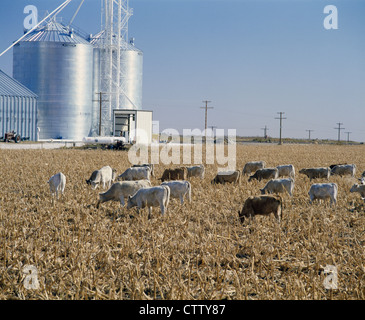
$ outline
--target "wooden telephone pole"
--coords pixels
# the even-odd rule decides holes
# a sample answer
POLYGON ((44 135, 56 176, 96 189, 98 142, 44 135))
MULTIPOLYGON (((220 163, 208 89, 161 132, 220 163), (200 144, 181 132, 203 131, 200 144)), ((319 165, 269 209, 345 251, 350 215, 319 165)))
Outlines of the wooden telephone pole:
POLYGON ((340 134, 341 130, 343 130, 346 128, 341 128, 341 125, 343 125, 343 123, 339 123, 341 122, 337 123, 338 127, 333 129, 337 129, 338 131, 338 142, 340 142, 340 134))
POLYGON ((265 127, 260 129, 263 130, 264 130, 264 139, 267 139, 268 135, 267 134, 268 129, 269 130, 265 124, 265 127))
POLYGON ((311 140, 311 132, 315 130, 309 129, 308 129, 306 130, 309 134, 308 140, 311 140))
POLYGON ((282 143, 282 120, 287 118, 282 117, 284 116, 282 115, 286 113, 284 112, 276 112, 281 116, 278 118, 274 118, 276 119, 280 119, 280 132, 279 145, 283 144, 282 143))
POLYGON ((205 103, 205 107, 200 107, 201 109, 205 109, 205 140, 206 142, 207 132, 207 119, 208 109, 213 109, 213 107, 208 107, 208 103, 212 102, 210 101, 207 100, 203 101, 205 103))

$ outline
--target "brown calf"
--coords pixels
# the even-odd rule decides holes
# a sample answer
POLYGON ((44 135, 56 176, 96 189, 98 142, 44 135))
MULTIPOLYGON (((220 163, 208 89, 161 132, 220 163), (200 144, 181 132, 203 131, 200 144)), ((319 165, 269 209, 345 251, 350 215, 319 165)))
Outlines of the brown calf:
POLYGON ((280 197, 271 196, 267 195, 262 195, 260 196, 252 196, 248 198, 245 202, 241 212, 239 210, 239 217, 242 224, 246 218, 253 217, 256 215, 268 215, 272 212, 279 223, 282 217, 282 201, 280 197))

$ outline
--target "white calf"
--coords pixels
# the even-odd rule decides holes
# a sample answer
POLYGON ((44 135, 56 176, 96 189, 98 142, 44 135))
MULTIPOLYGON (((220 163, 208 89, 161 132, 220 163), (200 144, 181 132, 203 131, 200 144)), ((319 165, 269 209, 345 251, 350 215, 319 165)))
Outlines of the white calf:
POLYGON ((187 194, 188 200, 191 204, 191 185, 189 181, 174 180, 176 181, 171 181, 163 182, 160 186, 167 185, 170 189, 170 197, 173 198, 179 198, 182 205, 184 201, 184 198, 187 194))
POLYGON ((277 177, 282 177, 287 176, 293 179, 295 178, 295 169, 293 165, 291 164, 287 165, 281 165, 277 166, 278 172, 279 170, 279 176, 277 177))
POLYGON ((59 193, 63 194, 64 192, 65 187, 66 183, 66 179, 65 175, 61 172, 59 172, 51 177, 48 182, 52 196, 56 195, 57 199, 59 198, 59 193))
POLYGON ((287 179, 273 179, 268 181, 264 188, 260 189, 262 195, 263 194, 268 193, 270 194, 275 193, 277 193, 275 194, 288 192, 288 193, 291 197, 293 194, 294 184, 294 180, 291 178, 287 179))
POLYGON ((151 217, 152 207, 160 206, 161 212, 163 216, 167 209, 169 201, 170 195, 170 188, 167 186, 155 186, 157 187, 145 188, 140 189, 132 196, 128 196, 127 209, 129 209, 133 207, 137 207, 139 209, 143 208, 148 207, 149 213, 149 218, 151 217))
POLYGON ((252 172, 256 172, 257 170, 262 169, 265 167, 265 162, 263 161, 253 161, 251 162, 247 162, 244 166, 242 173, 243 176, 247 174, 251 174, 252 172))
POLYGON ((117 182, 112 185, 109 190, 104 193, 99 193, 99 200, 97 204, 98 209, 100 204, 108 201, 119 201, 123 207, 125 204, 124 199, 135 194, 139 189, 146 187, 151 187, 151 184, 149 180, 139 180, 137 181, 129 181, 117 182))
POLYGON ((96 189, 101 182, 103 185, 104 189, 107 183, 109 188, 110 187, 112 182, 115 180, 116 176, 116 170, 111 168, 110 166, 105 166, 100 169, 93 172, 88 180, 86 180, 86 183, 91 185, 93 189, 96 189))
POLYGON ((356 184, 355 184, 351 187, 350 191, 351 193, 356 192, 358 192, 361 196, 364 201, 365 199, 365 184, 360 184, 362 185, 356 184))
POLYGON ((198 166, 187 167, 187 177, 199 177, 200 179, 204 179, 205 169, 205 168, 202 164, 198 166))
POLYGON ((334 203, 336 205, 337 200, 338 188, 337 184, 335 183, 320 183, 316 184, 313 184, 310 189, 308 193, 310 197, 310 203, 312 204, 313 200, 318 199, 320 199, 318 200, 330 198, 330 204, 334 203))
POLYGON ((148 166, 142 166, 140 167, 131 167, 125 170, 122 174, 118 176, 118 179, 125 180, 123 181, 142 180, 150 180, 151 172, 151 168, 148 166))

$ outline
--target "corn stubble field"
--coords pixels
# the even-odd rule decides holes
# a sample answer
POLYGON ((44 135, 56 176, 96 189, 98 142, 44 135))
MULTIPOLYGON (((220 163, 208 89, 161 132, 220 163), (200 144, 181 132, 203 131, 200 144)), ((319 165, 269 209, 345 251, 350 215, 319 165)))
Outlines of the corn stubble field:
MULTIPOLYGON (((279 225, 273 216, 265 217, 259 216, 251 222, 239 223, 238 213, 247 197, 259 194, 266 181, 248 183, 246 175, 238 185, 210 185, 218 169, 218 165, 206 165, 205 180, 192 178, 192 204, 186 202, 181 206, 179 200, 171 199, 166 216, 161 216, 159 207, 154 209, 150 220, 146 208, 138 215, 135 209, 128 210, 116 202, 103 203, 98 211, 96 204, 101 187, 93 191, 85 182, 93 170, 109 165, 121 173, 130 166, 127 152, 104 150, 1 150, 0 185, 0 299, 263 299, 365 299, 365 216, 363 203, 359 194, 348 192, 357 179, 333 176, 329 180, 339 185, 338 206, 331 208, 328 202, 309 205, 308 191, 311 183, 307 177, 299 174, 299 168, 325 166, 335 163, 356 163, 358 175, 365 170, 365 146, 277 145, 237 145, 237 168, 241 170, 246 161, 265 160, 268 167, 292 163, 296 169, 296 178, 293 198, 283 195, 283 220, 279 225), (65 195, 53 205, 47 182, 50 176, 61 171, 67 176, 65 195), (38 270, 39 289, 25 289, 24 282, 26 275, 23 271, 24 265, 32 265, 38 270), (323 283, 326 276, 323 272, 325 265, 336 266, 338 273, 337 289, 326 289, 323 283)), ((158 179, 166 166, 155 165, 155 172, 158 179)), ((160 183, 156 178, 152 178, 153 186, 160 183)))

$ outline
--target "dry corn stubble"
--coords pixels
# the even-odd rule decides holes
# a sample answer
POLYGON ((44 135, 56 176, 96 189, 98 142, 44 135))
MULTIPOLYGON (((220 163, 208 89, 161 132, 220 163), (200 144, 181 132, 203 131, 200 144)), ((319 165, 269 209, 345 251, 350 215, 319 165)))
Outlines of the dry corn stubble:
MULTIPOLYGON (((358 194, 348 192, 357 179, 333 176, 329 179, 339 185, 338 205, 332 209, 327 202, 309 204, 308 191, 312 182, 298 172, 300 168, 330 165, 334 163, 356 163, 358 174, 365 170, 364 146, 276 145, 237 146, 237 166, 241 171, 245 162, 255 160, 265 160, 268 167, 292 163, 297 171, 293 198, 283 195, 284 207, 283 220, 279 226, 273 217, 257 217, 252 221, 241 224, 237 217, 247 196, 259 194, 266 181, 249 181, 243 176, 239 185, 210 185, 218 168, 217 164, 206 166, 205 180, 192 178, 192 203, 185 202, 182 207, 177 199, 171 199, 167 213, 163 218, 158 208, 153 209, 152 219, 148 220, 146 209, 139 214, 133 209, 120 208, 119 203, 103 203, 97 211, 96 204, 100 188, 93 190, 84 182, 94 170, 108 164, 121 174, 129 165, 127 152, 94 150, 2 150, 0 154, 1 163, 0 174, 0 299, 263 299, 365 299, 365 275, 364 256, 365 232, 365 218, 363 202, 358 194), (67 177, 65 195, 52 205, 47 182, 50 176, 61 170, 67 177), (325 290, 323 269, 327 265, 335 265, 338 271, 338 290, 325 290), (39 289, 25 289, 24 282, 26 276, 23 272, 24 265, 34 265, 38 271, 39 289)), ((160 177, 166 165, 156 165, 156 177, 160 177)), ((151 178, 154 185, 160 184, 157 178, 151 178)))

